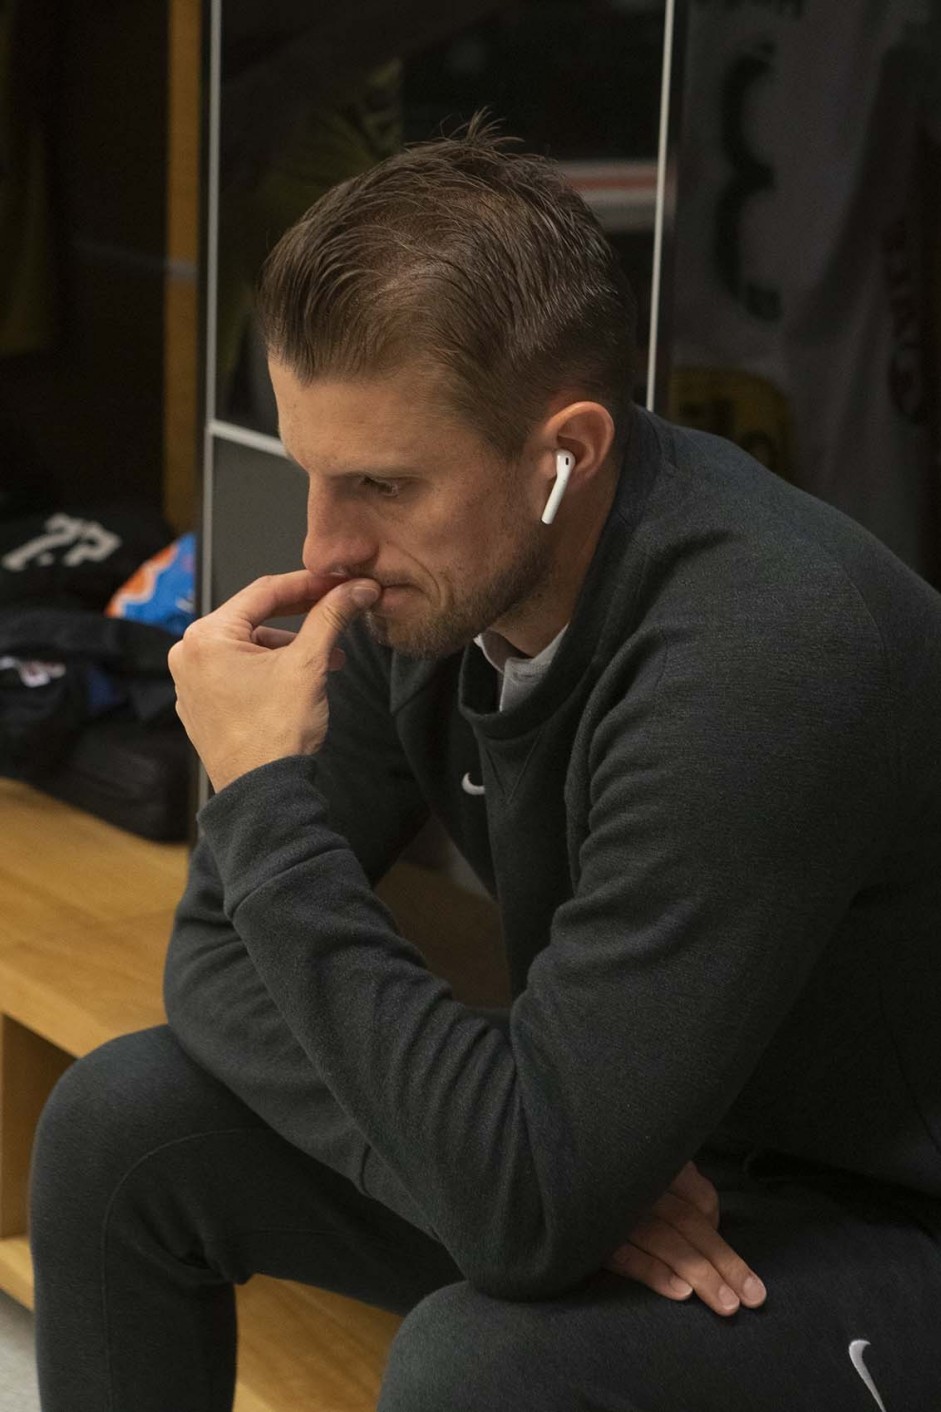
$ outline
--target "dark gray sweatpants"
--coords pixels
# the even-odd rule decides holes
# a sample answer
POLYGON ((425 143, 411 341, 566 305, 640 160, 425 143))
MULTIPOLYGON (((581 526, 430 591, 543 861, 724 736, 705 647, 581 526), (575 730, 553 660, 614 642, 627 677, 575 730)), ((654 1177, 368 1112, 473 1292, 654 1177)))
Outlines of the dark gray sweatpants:
POLYGON ((727 1159, 699 1163, 720 1189, 723 1235, 767 1283, 766 1305, 723 1319, 694 1298, 678 1304, 604 1270, 564 1297, 524 1304, 492 1298, 469 1286, 442 1246, 282 1138, 181 1050, 168 1026, 115 1039, 73 1064, 54 1089, 40 1119, 31 1175, 31 1242, 35 1266, 37 1349, 42 1412, 231 1412, 236 1342, 234 1287, 258 1272, 332 1289, 407 1316, 393 1343, 379 1401, 380 1412, 875 1412, 938 1412, 941 1407, 941 1243, 934 1209, 925 1202, 926 1222, 896 1206, 892 1189, 863 1183, 848 1193, 828 1195, 794 1174, 764 1174, 727 1159))

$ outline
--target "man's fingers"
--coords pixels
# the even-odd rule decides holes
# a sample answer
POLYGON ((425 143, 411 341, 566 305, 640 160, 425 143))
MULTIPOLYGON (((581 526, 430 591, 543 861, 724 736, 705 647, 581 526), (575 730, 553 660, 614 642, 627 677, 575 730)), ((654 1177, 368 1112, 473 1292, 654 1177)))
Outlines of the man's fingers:
POLYGON ((702 1174, 692 1161, 688 1161, 671 1184, 669 1191, 688 1202, 708 1218, 714 1229, 718 1228, 720 1216, 720 1205, 717 1191, 712 1182, 702 1174))
POLYGON ((310 610, 297 635, 297 646, 309 652, 316 659, 328 658, 340 637, 359 612, 379 599, 380 587, 372 581, 359 579, 349 581, 331 591, 310 610))
POLYGON ((315 575, 304 569, 281 574, 267 575, 255 580, 230 598, 200 621, 214 620, 217 624, 233 624, 237 626, 247 622, 254 628, 272 618, 287 617, 310 612, 311 607, 343 581, 334 576, 315 575))
MULTIPOLYGON (((676 1201, 676 1206, 684 1209, 667 1220, 654 1215, 639 1224, 631 1233, 631 1243, 666 1264, 672 1272, 688 1282, 703 1301, 716 1312, 722 1314, 734 1313, 741 1303, 754 1308, 765 1300, 766 1292, 761 1282, 747 1264, 701 1216, 692 1212, 685 1202, 676 1201)), ((668 1195, 657 1204, 657 1211, 665 1210, 672 1199, 668 1195)))
POLYGON ((260 626, 255 628, 252 634, 253 641, 258 645, 272 649, 286 646, 294 641, 296 634, 291 631, 273 628, 265 626, 260 626))
POLYGON ((269 619, 304 615, 304 623, 291 640, 303 637, 308 646, 312 645, 319 660, 327 659, 330 670, 336 670, 336 661, 331 654, 337 639, 355 616, 379 596, 380 586, 367 579, 341 579, 336 576, 315 575, 304 569, 283 574, 263 576, 235 594, 218 608, 191 624, 184 635, 191 646, 221 636, 272 648, 290 645, 289 639, 273 636, 286 630, 264 627, 269 619))
POLYGON ((634 1245, 628 1243, 622 1246, 603 1266, 622 1276, 644 1284, 655 1292, 676 1301, 688 1299, 693 1292, 692 1286, 675 1276, 665 1263, 634 1245))
MULTIPOLYGON (((271 649, 278 649, 290 645, 298 635, 292 631, 262 626, 255 629, 252 634, 254 642, 258 645, 271 649)), ((341 647, 333 647, 328 663, 328 670, 333 671, 339 670, 344 666, 347 659, 346 654, 341 647)))

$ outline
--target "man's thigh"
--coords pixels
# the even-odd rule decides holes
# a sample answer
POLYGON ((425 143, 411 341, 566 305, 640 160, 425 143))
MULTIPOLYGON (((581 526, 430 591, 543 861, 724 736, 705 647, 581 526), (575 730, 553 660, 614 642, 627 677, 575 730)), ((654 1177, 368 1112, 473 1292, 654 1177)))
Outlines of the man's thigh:
POLYGON ((30 1242, 45 1306, 60 1296, 75 1303, 76 1280, 97 1288, 106 1255, 111 1279, 128 1284, 124 1304, 165 1295, 165 1269, 173 1269, 180 1295, 265 1274, 327 1288, 404 1315, 429 1292, 461 1276, 444 1246, 360 1190, 346 1177, 289 1143, 184 1052, 168 1026, 161 1025, 115 1038, 75 1062, 59 1080, 42 1112, 31 1164, 30 1242))
POLYGON ((751 1181, 742 1189, 720 1189, 723 1235, 765 1282, 769 1294, 762 1308, 720 1317, 695 1298, 677 1304, 604 1270, 578 1291, 554 1300, 522 1304, 490 1298, 462 1282, 432 1293, 410 1313, 392 1346, 379 1412, 496 1412, 505 1408, 520 1412, 794 1412, 935 1412, 941 1409, 941 1362, 937 1334, 941 1295, 941 1245, 924 1229, 889 1210, 866 1216, 827 1196, 793 1183, 766 1190, 751 1181))

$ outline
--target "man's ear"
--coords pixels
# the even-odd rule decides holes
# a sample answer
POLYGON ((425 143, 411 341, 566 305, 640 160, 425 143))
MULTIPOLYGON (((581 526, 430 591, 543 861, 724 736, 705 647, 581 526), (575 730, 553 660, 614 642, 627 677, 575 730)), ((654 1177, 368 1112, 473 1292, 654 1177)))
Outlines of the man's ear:
POLYGON ((540 443, 552 452, 547 469, 549 474, 555 475, 555 452, 560 451, 570 452, 574 457, 575 463, 571 473, 572 486, 586 486, 607 464, 615 441, 615 429, 613 419, 608 409, 598 402, 580 400, 567 403, 549 416, 541 430, 540 443))

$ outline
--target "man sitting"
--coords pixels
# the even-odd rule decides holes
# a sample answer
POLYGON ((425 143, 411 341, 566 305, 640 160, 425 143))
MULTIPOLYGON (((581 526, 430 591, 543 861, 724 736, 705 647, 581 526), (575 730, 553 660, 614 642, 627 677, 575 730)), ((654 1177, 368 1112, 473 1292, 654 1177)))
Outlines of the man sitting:
POLYGON ((213 783, 167 955, 167 1025, 120 1038, 75 1063, 50 1096, 38 1132, 30 1215, 44 1412, 229 1412, 236 1342, 233 1285, 258 1272, 318 1284, 405 1314, 384 1375, 381 1412, 799 1412, 936 1412, 941 1400, 935 1317, 941 1295, 941 981, 941 598, 865 531, 716 437, 675 427, 630 402, 634 302, 596 220, 549 161, 517 153, 476 122, 463 136, 413 147, 327 193, 279 243, 266 264, 260 307, 285 448, 310 479, 303 569, 258 580, 191 627, 170 654, 181 717, 213 783), (514 1001, 506 1013, 464 1006, 400 934, 372 889, 431 813, 438 817, 499 905, 514 1001), (303 610, 296 635, 264 625, 303 610))

